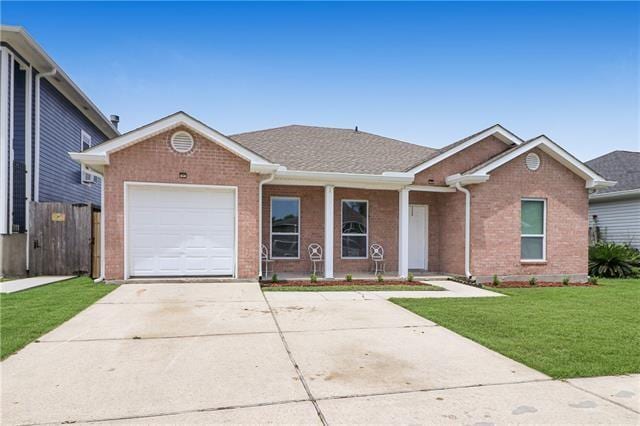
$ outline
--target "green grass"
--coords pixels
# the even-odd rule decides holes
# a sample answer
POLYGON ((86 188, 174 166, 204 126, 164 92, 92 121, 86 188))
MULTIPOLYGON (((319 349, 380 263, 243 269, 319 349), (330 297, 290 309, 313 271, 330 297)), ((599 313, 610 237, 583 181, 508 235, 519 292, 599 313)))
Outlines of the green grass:
POLYGON ((319 291, 434 291, 443 290, 441 287, 426 285, 355 285, 347 285, 325 286, 318 285, 314 286, 291 286, 269 287, 263 287, 262 291, 310 291, 308 292, 319 291))
POLYGON ((640 372, 640 279, 608 280, 602 279, 598 287, 579 287, 500 289, 494 290, 509 296, 502 298, 452 299, 391 299, 397 304, 477 342, 555 378, 585 377, 605 375, 616 375, 640 372))
POLYGON ((0 359, 4 359, 72 317, 117 287, 111 285, 95 284, 89 277, 80 277, 58 283, 35 288, 16 293, 0 295, 0 359))

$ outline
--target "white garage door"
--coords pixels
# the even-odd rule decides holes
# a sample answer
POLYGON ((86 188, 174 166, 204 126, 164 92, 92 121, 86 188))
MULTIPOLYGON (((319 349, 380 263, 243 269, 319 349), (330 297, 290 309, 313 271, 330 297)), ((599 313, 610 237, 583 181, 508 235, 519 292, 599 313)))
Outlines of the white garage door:
POLYGON ((235 254, 235 194, 233 189, 204 188, 185 186, 152 186, 128 185, 127 208, 127 249, 129 276, 229 276, 234 274, 235 254))

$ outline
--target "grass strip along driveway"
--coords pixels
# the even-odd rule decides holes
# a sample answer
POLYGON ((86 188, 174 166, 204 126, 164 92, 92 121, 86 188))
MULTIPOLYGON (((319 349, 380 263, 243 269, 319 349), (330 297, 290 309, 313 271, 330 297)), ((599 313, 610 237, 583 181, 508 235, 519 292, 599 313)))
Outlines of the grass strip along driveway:
POLYGON ((361 285, 356 284, 352 285, 318 285, 296 286, 266 286, 261 289, 264 291, 347 291, 437 291, 444 290, 440 287, 429 285, 361 285))
POLYGON ((483 345, 555 378, 563 378, 640 373, 640 279, 626 280, 603 280, 597 287, 579 287, 500 289, 495 290, 511 297, 464 299, 406 299, 396 298, 391 301, 483 345))
POLYGON ((16 293, 0 295, 0 359, 4 359, 10 355, 69 319, 96 301, 116 288, 116 286, 100 284, 94 284, 89 277, 79 277, 62 282, 35 288, 16 293))

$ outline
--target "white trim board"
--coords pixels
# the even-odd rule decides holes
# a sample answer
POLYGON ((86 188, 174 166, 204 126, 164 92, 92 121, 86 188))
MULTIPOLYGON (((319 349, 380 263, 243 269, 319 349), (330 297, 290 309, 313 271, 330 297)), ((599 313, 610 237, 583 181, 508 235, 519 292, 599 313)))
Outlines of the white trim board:
POLYGON ((586 181, 585 186, 590 189, 594 189, 612 186, 615 182, 606 180, 574 157, 546 136, 542 135, 519 146, 508 153, 498 157, 494 160, 487 163, 478 169, 468 173, 451 175, 446 178, 447 185, 454 185, 459 182, 463 185, 486 182, 490 177, 490 173, 499 167, 536 148, 538 148, 579 176, 586 181))
POLYGON ((186 127, 212 141, 230 152, 251 163, 251 170, 263 173, 275 171, 279 166, 272 163, 208 126, 181 111, 157 121, 95 146, 88 150, 81 153, 71 151, 69 155, 75 160, 93 166, 103 166, 109 164, 109 155, 133 145, 145 139, 180 126, 186 127))

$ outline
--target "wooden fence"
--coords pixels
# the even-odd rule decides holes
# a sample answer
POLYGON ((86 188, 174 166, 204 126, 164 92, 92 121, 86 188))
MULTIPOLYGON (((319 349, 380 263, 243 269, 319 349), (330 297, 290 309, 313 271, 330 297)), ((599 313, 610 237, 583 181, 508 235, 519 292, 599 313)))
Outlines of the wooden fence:
POLYGON ((93 252, 93 225, 94 221, 92 204, 43 203, 31 202, 29 216, 29 271, 30 275, 69 275, 92 274, 92 261, 95 256, 93 252))

